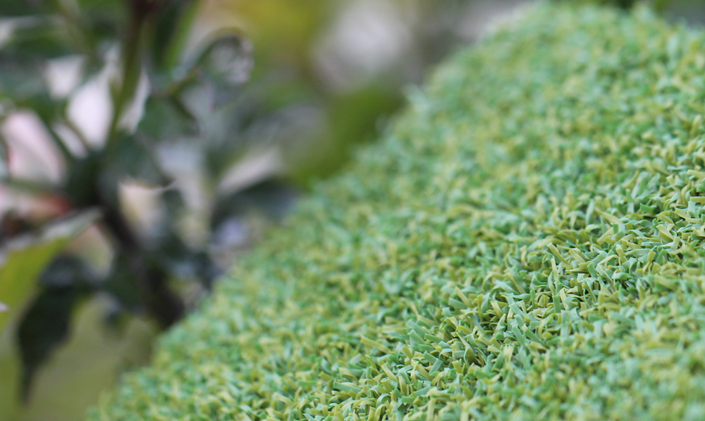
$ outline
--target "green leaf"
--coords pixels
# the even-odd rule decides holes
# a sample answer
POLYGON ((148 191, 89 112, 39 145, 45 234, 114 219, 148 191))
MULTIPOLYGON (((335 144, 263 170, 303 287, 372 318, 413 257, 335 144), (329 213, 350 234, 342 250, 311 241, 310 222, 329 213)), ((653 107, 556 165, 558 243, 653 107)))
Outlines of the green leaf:
POLYGON ((177 72, 180 78, 169 90, 177 93, 187 86, 191 86, 195 84, 209 93, 212 108, 217 108, 231 102, 238 95, 238 90, 249 78, 254 63, 251 43, 238 32, 237 28, 227 28, 215 32, 200 45, 184 62, 177 72))
POLYGON ((3 251, 3 262, 0 268, 0 298, 6 311, 0 312, 0 333, 10 320, 14 318, 34 291, 38 278, 42 271, 51 260, 58 253, 77 235, 83 231, 94 222, 98 216, 97 212, 92 211, 77 215, 68 219, 52 224, 44 229, 36 236, 17 239, 7 245, 3 251))
POLYGON ((36 289, 37 280, 44 269, 57 253, 61 251, 70 240, 91 225, 98 217, 97 211, 83 213, 48 226, 35 236, 20 238, 7 245, 2 251, 0 267, 0 374, 0 419, 16 419, 19 408, 19 382, 22 372, 20 355, 14 339, 21 312, 36 289))
POLYGON ((25 61, 35 57, 50 58, 57 57, 71 53, 70 47, 71 43, 67 32, 57 19, 42 15, 13 19, 3 24, 12 32, 9 39, 0 46, 4 54, 10 55, 14 58, 25 61))
POLYGON ((0 15, 4 17, 19 17, 33 15, 41 11, 42 11, 45 1, 12 0, 14 1, 3 1, 0 7, 0 15))
POLYGON ((252 57, 252 47, 250 43, 233 30, 231 31, 223 32, 213 39, 206 47, 203 51, 198 60, 197 65, 202 67, 205 72, 212 77, 232 85, 239 85, 247 80, 253 64, 252 57))
MULTIPOLYGON (((38 371, 65 341, 69 335, 71 319, 75 305, 82 298, 86 297, 86 291, 74 285, 68 285, 59 287, 43 287, 32 302, 23 313, 22 318, 17 330, 17 337, 22 363, 22 400, 27 400, 31 395, 34 378, 38 371)), ((52 264, 46 269, 46 275, 62 270, 56 264, 52 264)), ((81 277, 76 272, 70 275, 81 277)))
POLYGON ((180 58, 184 51, 194 22, 202 6, 201 2, 190 0, 175 0, 168 3, 157 17, 157 21, 155 27, 155 31, 151 47, 155 65, 158 71, 164 72, 168 72, 174 69, 178 64, 180 58))

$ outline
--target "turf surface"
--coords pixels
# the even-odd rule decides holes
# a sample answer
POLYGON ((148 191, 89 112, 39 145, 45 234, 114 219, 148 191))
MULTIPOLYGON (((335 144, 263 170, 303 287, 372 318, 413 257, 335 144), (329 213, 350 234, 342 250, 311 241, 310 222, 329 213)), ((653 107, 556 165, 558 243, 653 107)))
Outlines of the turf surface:
POLYGON ((120 389, 91 414, 91 420, 419 420, 572 419, 694 420, 705 418, 705 114, 705 33, 669 26, 642 9, 631 16, 595 8, 574 8, 539 5, 508 27, 453 58, 437 71, 426 89, 411 92, 409 109, 398 118, 381 142, 360 152, 352 168, 321 185, 288 222, 241 263, 202 310, 166 335, 151 366, 125 376, 120 389))

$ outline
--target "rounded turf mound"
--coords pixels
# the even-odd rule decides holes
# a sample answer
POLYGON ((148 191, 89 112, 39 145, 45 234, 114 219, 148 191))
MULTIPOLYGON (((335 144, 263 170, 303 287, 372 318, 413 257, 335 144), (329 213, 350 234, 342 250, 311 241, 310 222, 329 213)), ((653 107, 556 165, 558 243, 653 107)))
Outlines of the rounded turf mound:
POLYGON ((126 376, 118 392, 92 413, 92 420, 296 420, 697 419, 705 417, 705 93, 705 34, 667 25, 643 10, 631 16, 595 8, 576 9, 541 5, 527 11, 511 28, 499 31, 442 67, 424 92, 411 93, 409 111, 399 117, 382 142, 363 151, 346 174, 322 184, 289 222, 243 262, 203 309, 165 337, 151 367, 126 376))

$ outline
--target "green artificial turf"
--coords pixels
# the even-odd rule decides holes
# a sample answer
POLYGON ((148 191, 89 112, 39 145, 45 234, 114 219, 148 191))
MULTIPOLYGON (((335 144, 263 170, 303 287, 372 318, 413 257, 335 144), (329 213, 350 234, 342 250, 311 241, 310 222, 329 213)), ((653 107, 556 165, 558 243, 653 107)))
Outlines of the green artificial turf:
POLYGON ((539 5, 528 10, 520 19, 453 58, 436 72, 426 89, 411 92, 409 109, 398 117, 381 142, 360 151, 352 167, 318 187, 288 222, 243 261, 200 311, 165 336, 151 366, 125 376, 117 392, 91 413, 91 420, 546 420, 559 419, 582 420, 704 420, 705 414, 705 33, 668 25, 642 9, 631 16, 597 8, 539 5))

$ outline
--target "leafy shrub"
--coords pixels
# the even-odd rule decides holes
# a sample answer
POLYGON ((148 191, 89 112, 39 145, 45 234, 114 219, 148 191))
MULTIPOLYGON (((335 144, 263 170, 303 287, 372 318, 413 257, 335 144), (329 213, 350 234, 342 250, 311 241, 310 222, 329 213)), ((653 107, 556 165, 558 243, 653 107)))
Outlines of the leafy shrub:
POLYGON ((95 420, 220 419, 575 419, 700 419, 705 397, 705 277, 705 169, 704 95, 705 33, 671 27, 641 8, 631 16, 601 9, 541 5, 526 13, 511 30, 501 30, 439 69, 426 91, 410 93, 411 106, 380 143, 361 152, 352 170, 320 185, 292 218, 221 285, 209 304, 166 335, 152 366, 125 377, 119 392, 90 415, 95 420))
MULTIPOLYGON (((183 316, 190 293, 207 289, 219 271, 208 252, 208 240, 191 245, 181 229, 183 215, 190 212, 173 173, 165 170, 164 159, 157 159, 159 148, 190 139, 209 162, 208 180, 216 184, 242 153, 239 142, 227 142, 209 132, 209 120, 193 113, 186 104, 188 95, 201 95, 212 113, 233 102, 251 64, 249 46, 233 28, 207 35, 198 45, 188 46, 199 3, 189 0, 155 2, 147 0, 83 0, 79 1, 20 1, 0 6, 0 67, 0 158, 2 209, 0 213, 0 341, 3 359, 16 351, 8 344, 16 342, 22 365, 21 386, 23 399, 27 400, 36 371, 68 336, 73 312, 87 297, 109 296, 114 306, 105 323, 118 328, 123 314, 143 314, 165 329, 183 316), (144 231, 127 215, 121 194, 121 183, 128 181, 143 183, 156 191, 164 215, 144 231), (70 240, 94 222, 111 248, 107 271, 97 270, 91 262, 63 250, 70 240), (62 174, 52 178, 33 178, 18 171, 18 157, 32 140, 35 149, 51 156, 62 174), (95 100, 78 111, 96 118, 92 108, 106 107, 105 126, 92 131, 76 117, 75 106, 83 88, 94 85, 104 88, 105 105, 95 100), (50 69, 62 60, 76 63, 75 84, 59 92, 49 80, 50 69), (40 216, 7 211, 9 191, 35 201, 40 216), (8 135, 7 124, 19 115, 31 118, 33 130, 25 139, 8 135), (33 231, 58 231, 62 235, 34 235, 33 231)), ((4 368, 2 382, 20 383, 4 368)), ((227 204, 228 197, 218 197, 212 207, 227 204)), ((205 225, 219 224, 214 211, 205 225)), ((8 404, 0 407, 0 417, 7 417, 8 404)))

